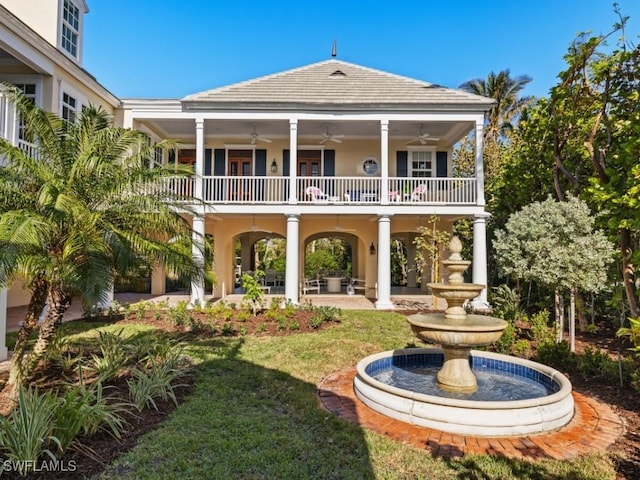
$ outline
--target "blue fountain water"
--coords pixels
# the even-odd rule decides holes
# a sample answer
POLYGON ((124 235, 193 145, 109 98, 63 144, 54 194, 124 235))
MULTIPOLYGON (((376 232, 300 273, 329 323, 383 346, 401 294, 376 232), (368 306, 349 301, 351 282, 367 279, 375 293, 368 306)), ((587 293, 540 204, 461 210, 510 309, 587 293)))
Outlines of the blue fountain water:
POLYGON ((526 366, 501 360, 470 356, 470 360, 472 369, 478 380, 478 390, 470 394, 448 392, 437 387, 436 374, 443 365, 444 355, 440 353, 429 353, 427 354, 412 354, 386 357, 372 362, 365 368, 368 375, 380 382, 406 390, 439 397, 479 401, 512 401, 543 397, 554 393, 560 389, 559 385, 548 375, 526 366))

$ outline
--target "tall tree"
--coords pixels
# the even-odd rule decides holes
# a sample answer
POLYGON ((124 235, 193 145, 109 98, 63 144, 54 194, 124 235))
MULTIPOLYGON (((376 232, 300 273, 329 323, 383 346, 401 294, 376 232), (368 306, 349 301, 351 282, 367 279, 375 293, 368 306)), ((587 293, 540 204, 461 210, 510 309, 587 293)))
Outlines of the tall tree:
POLYGON ((559 74, 560 82, 551 89, 549 98, 539 102, 529 121, 537 123, 537 128, 530 130, 529 143, 536 146, 534 155, 548 159, 552 174, 553 187, 556 198, 564 200, 568 192, 580 196, 593 207, 607 213, 603 216, 612 238, 616 239, 621 259, 621 273, 629 309, 633 317, 640 317, 640 305, 636 290, 636 267, 640 261, 640 252, 636 249, 640 239, 640 205, 637 201, 637 193, 640 189, 640 177, 637 160, 640 156, 640 49, 627 44, 624 33, 627 19, 614 7, 620 20, 609 34, 594 36, 581 33, 571 45, 565 57, 567 68, 559 74), (606 42, 615 34, 622 34, 616 48, 611 49, 606 42))
POLYGON ((583 201, 571 196, 566 201, 558 202, 550 198, 542 202, 535 202, 526 206, 521 210, 511 215, 505 226, 505 230, 499 230, 493 243, 499 267, 504 274, 513 278, 533 281, 555 290, 556 320, 560 326, 563 315, 559 314, 559 299, 562 292, 569 292, 571 297, 570 334, 572 352, 574 347, 575 307, 575 295, 577 291, 597 292, 606 286, 608 265, 613 261, 614 247, 602 231, 595 229, 595 219, 587 204, 583 201))
POLYGON ((486 79, 472 79, 460 85, 461 89, 468 92, 495 99, 496 103, 487 114, 487 123, 484 134, 486 139, 498 143, 513 127, 522 111, 533 99, 529 96, 520 96, 521 92, 532 79, 526 75, 512 77, 507 69, 496 73, 491 71, 486 79))
POLYGON ((171 142, 150 146, 146 135, 133 130, 114 127, 110 117, 100 108, 86 107, 74 122, 69 122, 39 108, 11 86, 7 86, 33 148, 27 152, 0 138, 0 155, 9 161, 0 171, 0 286, 7 286, 20 277, 32 294, 27 315, 19 332, 7 389, 11 389, 30 377, 46 350, 74 296, 78 295, 89 306, 104 299, 116 274, 127 274, 142 265, 164 264, 169 271, 196 277, 204 274, 193 260, 190 247, 191 229, 187 220, 177 212, 185 206, 169 187, 169 177, 188 175, 189 171, 166 167, 148 168, 155 149, 172 146, 171 142), (34 347, 28 352, 27 341, 46 303, 48 308, 34 347))

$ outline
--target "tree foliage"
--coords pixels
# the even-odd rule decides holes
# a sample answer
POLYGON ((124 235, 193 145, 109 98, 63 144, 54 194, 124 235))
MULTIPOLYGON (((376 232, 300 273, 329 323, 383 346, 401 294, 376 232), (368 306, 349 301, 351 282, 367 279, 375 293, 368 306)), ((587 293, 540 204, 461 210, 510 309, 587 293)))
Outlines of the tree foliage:
POLYGON ((187 170, 165 167, 149 168, 155 149, 173 147, 172 141, 152 146, 144 134, 128 129, 114 127, 110 118, 102 109, 86 106, 75 121, 69 122, 39 108, 11 86, 7 86, 33 147, 28 152, 0 138, 0 155, 9 161, 0 171, 0 286, 6 286, 21 278, 32 295, 25 320, 18 336, 9 386, 28 378, 47 348, 73 298, 78 295, 86 305, 93 305, 104 299, 117 273, 125 274, 146 265, 152 267, 161 263, 170 272, 201 277, 204 271, 192 260, 191 231, 187 219, 178 214, 178 204, 185 213, 184 202, 169 187, 169 178, 189 174, 187 170), (25 356, 28 340, 46 303, 47 315, 39 330, 38 338, 29 355, 25 356))
POLYGON ((513 278, 536 282, 555 289, 567 291, 574 287, 587 292, 596 292, 606 287, 608 267, 613 260, 614 248, 603 232, 594 228, 594 218, 586 203, 574 197, 568 197, 567 201, 559 202, 550 198, 542 202, 535 202, 511 215, 503 230, 497 231, 493 245, 500 270, 505 275, 513 278))

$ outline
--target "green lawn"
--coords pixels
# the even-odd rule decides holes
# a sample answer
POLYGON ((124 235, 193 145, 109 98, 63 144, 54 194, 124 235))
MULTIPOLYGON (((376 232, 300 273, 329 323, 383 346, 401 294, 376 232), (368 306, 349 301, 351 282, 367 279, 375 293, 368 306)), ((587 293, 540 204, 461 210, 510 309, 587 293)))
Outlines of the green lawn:
MULTIPOLYGON (((403 315, 366 311, 344 311, 342 323, 328 329, 309 334, 296 334, 284 337, 235 337, 190 341, 186 349, 195 360, 197 381, 193 393, 158 429, 142 437, 136 448, 119 458, 98 478, 153 479, 364 479, 368 478, 391 479, 584 479, 603 480, 615 478, 614 463, 605 455, 588 456, 569 462, 546 461, 535 463, 489 457, 471 456, 458 460, 434 458, 427 452, 398 443, 337 418, 319 408, 315 392, 317 382, 328 374, 355 364, 361 358, 374 352, 412 345, 416 342, 403 315)), ((128 334, 147 335, 146 329, 128 326, 128 334)))

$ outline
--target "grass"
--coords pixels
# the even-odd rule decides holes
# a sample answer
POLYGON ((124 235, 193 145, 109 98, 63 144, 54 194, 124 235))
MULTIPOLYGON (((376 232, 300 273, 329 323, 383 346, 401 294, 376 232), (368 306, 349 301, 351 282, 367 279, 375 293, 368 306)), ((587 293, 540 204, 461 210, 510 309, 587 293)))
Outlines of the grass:
MULTIPOLYGON (((250 479, 490 479, 587 479, 600 480, 615 479, 614 465, 606 455, 591 455, 563 462, 549 460, 533 462, 483 456, 468 456, 461 459, 435 458, 428 452, 402 444, 339 419, 319 408, 316 393, 316 383, 328 374, 352 365, 370 353, 413 345, 416 341, 404 317, 400 314, 365 311, 346 311, 340 324, 318 332, 280 337, 225 337, 188 341, 185 351, 195 360, 197 380, 193 393, 158 429, 143 436, 136 447, 109 466, 99 478, 148 479, 168 478, 183 479, 245 478, 250 479)), ((155 334, 147 326, 127 325, 127 335, 142 337, 155 334)), ((74 339, 82 338, 82 328, 74 328, 74 339)))

